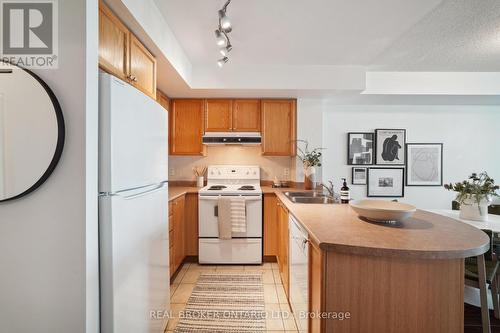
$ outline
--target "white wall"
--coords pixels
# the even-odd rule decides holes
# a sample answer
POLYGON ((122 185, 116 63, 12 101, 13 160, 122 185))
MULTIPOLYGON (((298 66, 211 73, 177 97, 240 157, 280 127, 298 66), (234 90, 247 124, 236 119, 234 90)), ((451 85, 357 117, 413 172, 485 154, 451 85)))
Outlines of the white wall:
MULTIPOLYGON (((363 105, 341 106, 322 102, 323 114, 323 145, 326 149, 323 162, 323 180, 333 179, 338 191, 341 178, 346 177, 351 182, 351 166, 346 166, 347 146, 347 133, 353 131, 372 131, 377 128, 407 128, 407 142, 435 142, 444 144, 444 183, 464 180, 471 172, 480 172, 485 170, 500 183, 500 106, 471 106, 421 105, 417 106, 403 105, 363 105)), ((403 200, 422 208, 450 208, 454 194, 441 187, 406 187, 403 200)), ((358 199, 366 196, 366 186, 348 185, 352 190, 351 197, 358 199)), ((307 113, 309 110, 302 108, 299 113, 307 113)), ((299 127, 308 125, 299 121, 299 127)))
POLYGON ((42 187, 27 197, 0 205, 0 331, 12 333, 99 332, 96 312, 98 308, 97 269, 95 258, 86 258, 96 254, 97 207, 95 203, 97 192, 97 179, 94 172, 97 151, 93 145, 87 152, 87 134, 95 131, 95 123, 85 123, 95 119, 96 109, 97 70, 95 59, 87 58, 86 43, 89 51, 96 50, 97 33, 97 0, 65 0, 59 2, 59 70, 36 70, 54 91, 60 102, 66 122, 66 143, 60 163, 52 175, 42 187), (86 311, 90 314, 86 323, 86 311))

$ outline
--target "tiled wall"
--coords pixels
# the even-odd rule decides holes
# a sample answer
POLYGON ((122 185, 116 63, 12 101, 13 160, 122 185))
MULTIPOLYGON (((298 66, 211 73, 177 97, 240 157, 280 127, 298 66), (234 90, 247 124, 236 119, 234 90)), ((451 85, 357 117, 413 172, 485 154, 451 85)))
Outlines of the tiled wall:
POLYGON ((295 180, 294 158, 290 157, 271 157, 261 155, 261 146, 209 146, 207 149, 207 156, 169 156, 169 180, 195 180, 192 168, 198 165, 204 165, 204 166, 221 164, 244 165, 257 165, 261 167, 261 180, 274 180, 274 176, 281 180, 295 180), (289 175, 284 174, 287 168, 289 175))

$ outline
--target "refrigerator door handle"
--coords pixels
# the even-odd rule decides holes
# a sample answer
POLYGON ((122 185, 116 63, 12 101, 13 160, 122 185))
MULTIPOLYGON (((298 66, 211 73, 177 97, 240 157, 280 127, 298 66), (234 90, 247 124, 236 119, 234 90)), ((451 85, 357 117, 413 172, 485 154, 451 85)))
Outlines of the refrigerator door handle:
POLYGON ((165 181, 160 183, 154 187, 148 190, 135 194, 126 196, 118 194, 118 195, 123 197, 126 200, 134 199, 142 196, 147 195, 158 190, 163 188, 167 183, 167 181, 165 181))
POLYGON ((148 189, 144 191, 130 195, 125 195, 123 194, 129 191, 121 191, 113 193, 105 192, 100 193, 99 196, 116 197, 121 197, 127 200, 133 199, 139 197, 150 194, 151 193, 163 188, 168 182, 169 181, 164 181, 160 183, 155 185, 151 185, 154 187, 147 186, 148 189))

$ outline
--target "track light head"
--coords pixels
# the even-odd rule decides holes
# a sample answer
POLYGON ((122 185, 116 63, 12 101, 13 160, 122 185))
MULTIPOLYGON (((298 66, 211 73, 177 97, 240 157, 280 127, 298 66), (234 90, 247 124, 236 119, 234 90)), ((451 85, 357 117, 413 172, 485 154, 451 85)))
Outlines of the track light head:
POLYGON ((230 43, 225 47, 220 49, 219 51, 223 57, 226 57, 232 49, 232 45, 230 43))
POLYGON ((223 58, 218 60, 217 63, 217 65, 221 68, 222 68, 224 64, 228 62, 229 58, 228 60, 228 57, 223 57, 223 58))
POLYGON ((227 43, 227 40, 223 33, 219 30, 215 30, 216 42, 217 45, 221 47, 226 47, 227 43))
POLYGON ((231 32, 232 30, 232 25, 230 20, 227 16, 225 10, 222 9, 218 11, 219 17, 220 26, 223 31, 227 33, 231 32))

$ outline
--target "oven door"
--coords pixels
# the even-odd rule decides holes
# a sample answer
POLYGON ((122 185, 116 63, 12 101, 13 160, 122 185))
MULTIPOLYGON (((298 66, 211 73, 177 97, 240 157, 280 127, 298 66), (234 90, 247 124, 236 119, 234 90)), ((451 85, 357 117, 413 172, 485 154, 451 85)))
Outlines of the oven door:
MULTIPOLYGON (((218 225, 218 202, 219 196, 199 196, 199 238, 219 238, 218 225)), ((245 196, 246 204, 246 210, 247 232, 243 233, 233 233, 232 238, 262 237, 262 197, 260 196, 245 196)), ((228 198, 233 196, 224 196, 228 198)))

